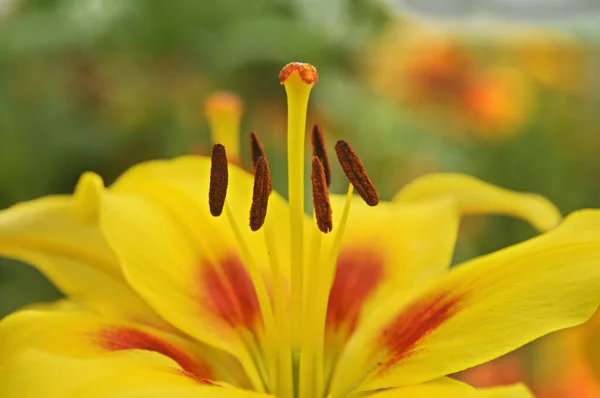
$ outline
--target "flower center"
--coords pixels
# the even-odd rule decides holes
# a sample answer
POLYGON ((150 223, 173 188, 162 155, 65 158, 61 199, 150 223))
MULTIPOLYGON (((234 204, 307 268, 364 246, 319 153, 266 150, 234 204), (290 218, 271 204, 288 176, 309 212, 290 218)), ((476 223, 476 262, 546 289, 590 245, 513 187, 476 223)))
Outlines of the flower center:
POLYGON ((311 179, 315 227, 311 229, 310 249, 305 259, 304 154, 307 106, 311 90, 319 77, 313 65, 292 62, 284 67, 279 76, 287 94, 288 114, 288 190, 290 233, 291 304, 289 309, 281 266, 276 255, 275 237, 270 223, 266 221, 271 182, 267 156, 256 134, 250 133, 250 144, 254 175, 254 183, 249 225, 252 231, 263 230, 269 254, 272 282, 270 291, 252 258, 252 253, 226 202, 228 177, 226 148, 218 141, 234 142, 237 160, 238 131, 229 131, 237 138, 223 137, 222 131, 213 135, 213 145, 209 197, 209 204, 212 216, 219 216, 224 210, 239 245, 244 263, 255 287, 264 326, 263 361, 265 389, 283 398, 326 396, 326 384, 324 368, 324 343, 329 295, 334 278, 337 261, 354 189, 371 206, 378 204, 378 194, 361 161, 347 142, 339 140, 335 147, 337 157, 347 178, 350 182, 344 207, 338 220, 328 253, 322 254, 322 241, 324 235, 334 230, 333 213, 329 199, 329 186, 331 182, 331 171, 322 132, 317 124, 312 129, 312 168, 311 179))

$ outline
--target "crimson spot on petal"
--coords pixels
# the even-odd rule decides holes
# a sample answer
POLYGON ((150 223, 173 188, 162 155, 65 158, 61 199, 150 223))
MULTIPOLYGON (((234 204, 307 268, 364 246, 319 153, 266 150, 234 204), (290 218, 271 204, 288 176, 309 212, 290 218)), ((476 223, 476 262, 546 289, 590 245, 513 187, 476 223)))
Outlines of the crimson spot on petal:
POLYGON ((343 251, 338 258, 335 279, 331 289, 328 304, 327 323, 328 327, 338 329, 344 324, 350 333, 354 331, 363 304, 383 279, 383 259, 379 252, 366 248, 343 251))
POLYGON ((459 309, 462 297, 458 295, 447 295, 442 294, 421 300, 410 305, 401 312, 388 326, 382 333, 381 337, 383 344, 387 346, 392 355, 391 359, 381 365, 381 373, 393 366, 401 360, 408 357, 414 353, 419 343, 449 319, 456 314, 459 309))
POLYGON ((207 379, 212 378, 212 373, 206 364, 201 363, 177 346, 163 339, 137 329, 122 327, 115 327, 101 330, 98 335, 98 342, 101 347, 107 350, 112 351, 132 350, 135 349, 156 352, 172 359, 182 368, 182 374, 193 375, 194 380, 207 379))
POLYGON ((237 256, 230 256, 221 260, 217 266, 220 269, 216 269, 210 264, 206 264, 202 267, 201 282, 204 286, 205 293, 208 303, 200 303, 203 305, 208 305, 215 314, 233 326, 242 325, 251 329, 255 324, 260 315, 260 309, 256 293, 251 279, 244 265, 237 256))

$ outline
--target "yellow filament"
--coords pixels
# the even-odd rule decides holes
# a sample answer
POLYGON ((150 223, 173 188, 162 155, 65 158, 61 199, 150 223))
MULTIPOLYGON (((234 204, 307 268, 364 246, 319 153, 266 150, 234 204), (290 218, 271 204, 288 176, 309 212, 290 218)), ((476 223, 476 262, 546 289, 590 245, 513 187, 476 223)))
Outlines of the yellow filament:
POLYGON ((324 349, 327 308, 330 290, 334 280, 337 261, 339 254, 344 233, 348 218, 352 200, 353 192, 353 185, 349 184, 343 211, 339 222, 335 227, 335 234, 331 249, 325 263, 320 263, 321 269, 316 290, 316 296, 313 300, 315 304, 314 321, 314 333, 308 333, 314 335, 315 343, 315 350, 314 369, 317 379, 315 383, 317 387, 317 391, 315 396, 324 396, 323 392, 324 384, 324 349))
MULTIPOLYGON (((314 314, 317 306, 317 302, 307 290, 304 298, 305 302, 305 307, 303 329, 305 335, 302 342, 300 361, 300 388, 299 386, 300 397, 318 397, 322 387, 318 384, 319 376, 316 367, 316 337, 315 333, 318 329, 315 320, 314 314)), ((316 227, 316 220, 312 230, 312 237, 309 263, 306 268, 308 270, 307 281, 307 286, 313 287, 318 290, 321 279, 321 267, 320 260, 321 256, 322 232, 316 227)))
POLYGON ((279 333, 277 344, 278 376, 276 390, 277 396, 283 398, 293 398, 294 394, 293 387, 293 371, 291 349, 291 340, 289 320, 287 316, 285 292, 281 272, 280 264, 277 257, 276 246, 269 221, 264 226, 264 234, 268 252, 273 281, 273 290, 275 313, 275 318, 279 333))
POLYGON ((240 126, 243 109, 242 103, 238 96, 232 93, 224 92, 217 92, 206 98, 204 110, 210 126, 212 143, 220 143, 226 147, 230 160, 238 164, 240 163, 240 126))
POLYGON ((226 216, 230 223, 231 228, 240 247, 242 257, 253 283, 257 295, 264 325, 265 331, 264 347, 265 351, 265 359, 269 373, 269 378, 271 384, 276 380, 276 368, 277 364, 275 343, 278 339, 278 335, 273 310, 266 285, 262 275, 252 256, 247 243, 245 240, 230 208, 226 202, 225 207, 226 216))
MULTIPOLYGON (((303 297, 303 278, 304 234, 303 228, 304 218, 304 155, 306 118, 309 96, 314 83, 306 83, 300 76, 300 72, 294 71, 283 82, 287 95, 288 117, 288 143, 287 147, 288 157, 288 196, 290 213, 291 265, 292 284, 291 288, 292 316, 292 333, 297 337, 301 330, 303 297)), ((296 342, 297 338, 293 336, 292 341, 296 342)))

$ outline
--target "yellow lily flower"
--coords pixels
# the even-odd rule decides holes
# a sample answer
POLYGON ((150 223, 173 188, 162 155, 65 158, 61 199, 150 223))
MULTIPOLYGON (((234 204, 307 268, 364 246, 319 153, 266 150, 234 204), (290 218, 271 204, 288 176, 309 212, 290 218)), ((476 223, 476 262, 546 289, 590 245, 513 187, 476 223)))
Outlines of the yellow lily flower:
POLYGON ((0 254, 35 265, 65 293, 67 300, 21 310, 0 321, 0 396, 9 398, 118 397, 333 397, 527 397, 531 394, 522 385, 478 390, 445 376, 490 360, 552 331, 582 323, 594 313, 600 300, 600 211, 578 211, 561 222, 557 208, 539 196, 508 191, 466 176, 441 173, 423 177, 403 188, 391 202, 380 202, 360 160, 346 142, 337 142, 336 152, 351 183, 346 196, 328 195, 327 183, 331 177, 320 129, 313 130, 314 148, 312 182, 315 217, 304 214, 304 142, 308 97, 318 75, 309 64, 291 63, 279 75, 288 95, 288 202, 271 190, 267 158, 256 136, 252 136, 254 176, 234 165, 227 165, 225 146, 215 144, 211 158, 196 156, 145 163, 132 168, 107 190, 97 174, 84 173, 73 196, 52 196, 20 204, 0 212, 0 254), (533 239, 449 269, 461 215, 488 213, 506 214, 522 218, 544 233, 533 239), (354 188, 366 202, 353 198, 354 188), (245 226, 250 209, 250 228, 245 226))

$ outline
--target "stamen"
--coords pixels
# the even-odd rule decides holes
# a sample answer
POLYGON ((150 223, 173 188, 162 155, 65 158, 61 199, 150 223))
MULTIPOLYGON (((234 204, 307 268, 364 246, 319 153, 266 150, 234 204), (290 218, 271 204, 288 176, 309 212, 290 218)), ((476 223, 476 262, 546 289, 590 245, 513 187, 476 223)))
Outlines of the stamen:
POLYGON ((264 157, 265 159, 267 158, 264 149, 257 136, 254 132, 250 132, 250 145, 253 168, 256 169, 256 163, 259 157, 264 157))
POLYGON ((332 211, 329 199, 329 195, 324 168, 318 156, 313 156, 311 179, 312 183, 313 203, 316 221, 320 231, 324 233, 329 233, 332 229, 332 211))
POLYGON ((211 164, 209 192, 209 205, 211 214, 216 217, 221 215, 225 202, 228 184, 228 168, 226 152, 224 146, 220 144, 215 144, 212 149, 211 154, 211 164))
POLYGON ((323 167, 327 186, 328 188, 331 184, 331 171, 324 139, 320 126, 318 124, 314 124, 312 132, 312 137, 313 155, 318 157, 323 167))
POLYGON ((271 190, 271 181, 268 163, 265 157, 261 156, 256 160, 252 203, 250 213, 250 227, 252 231, 258 231, 264 223, 266 217, 269 197, 271 190))
POLYGON ((378 204, 379 196, 373 183, 369 178, 362 162, 358 156, 346 141, 341 140, 336 143, 335 148, 338 159, 346 176, 364 201, 370 206, 374 206, 378 204))
POLYGON ((243 104, 241 100, 235 93, 221 91, 214 93, 207 97, 204 106, 204 112, 210 127, 212 143, 221 143, 228 149, 230 160, 234 163, 239 164, 240 157, 239 148, 239 133, 241 120, 243 112, 243 104))
POLYGON ((263 231, 268 252, 273 284, 273 305, 275 320, 278 330, 277 352, 278 370, 278 382, 276 388, 276 396, 283 398, 294 398, 292 354, 290 345, 291 343, 290 326, 287 309, 287 303, 280 263, 277 254, 277 245, 274 238, 272 225, 273 219, 264 226, 263 231))
MULTIPOLYGON (((320 261, 321 268, 315 291, 315 308, 313 321, 315 325, 313 334, 315 337, 315 370, 318 379, 317 384, 320 388, 325 388, 324 383, 324 352, 326 321, 329 294, 334 280, 337 262, 351 206, 353 193, 353 185, 349 184, 343 209, 339 221, 328 256, 320 261)), ((329 390, 323 395, 321 390, 319 390, 319 396, 329 396, 329 390)))

